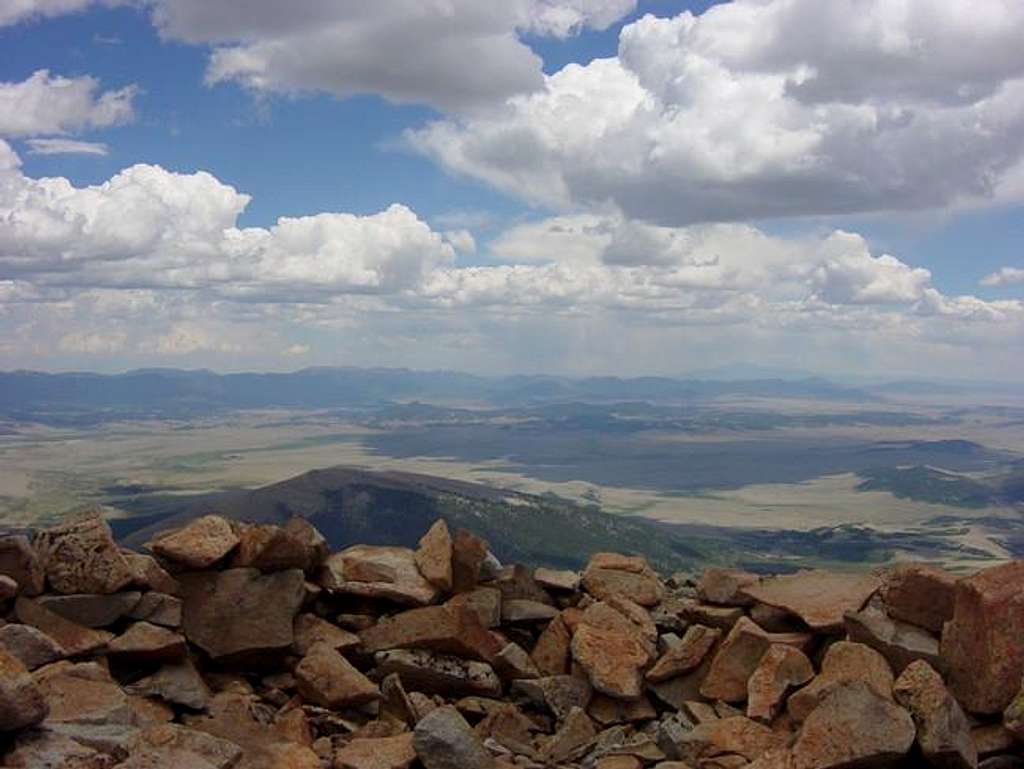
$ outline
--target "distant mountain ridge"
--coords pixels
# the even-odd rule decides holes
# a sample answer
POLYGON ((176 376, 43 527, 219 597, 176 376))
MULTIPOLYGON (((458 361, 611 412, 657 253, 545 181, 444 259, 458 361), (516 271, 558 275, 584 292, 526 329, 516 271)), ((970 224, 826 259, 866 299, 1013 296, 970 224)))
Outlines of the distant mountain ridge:
POLYGON ((868 390, 842 386, 821 378, 795 380, 765 379, 738 381, 641 377, 634 378, 602 377, 576 378, 536 375, 486 377, 456 372, 374 368, 309 368, 287 373, 217 373, 206 370, 144 369, 109 375, 83 372, 51 373, 28 371, 0 372, 0 416, 11 419, 76 418, 113 412, 123 413, 128 418, 144 416, 191 416, 245 409, 276 408, 328 409, 364 408, 416 400, 437 403, 479 403, 494 406, 515 406, 572 401, 596 402, 638 400, 667 403, 683 403, 728 396, 834 399, 865 401, 877 400, 868 390))

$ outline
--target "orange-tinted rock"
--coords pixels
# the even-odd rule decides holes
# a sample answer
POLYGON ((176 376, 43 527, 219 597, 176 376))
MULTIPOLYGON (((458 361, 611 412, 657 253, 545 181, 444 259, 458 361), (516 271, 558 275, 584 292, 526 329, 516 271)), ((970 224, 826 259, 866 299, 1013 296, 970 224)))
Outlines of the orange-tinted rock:
POLYGON ((700 688, 700 694, 710 699, 718 699, 728 702, 740 702, 746 699, 748 680, 756 669, 762 657, 772 643, 771 636, 746 617, 740 619, 729 633, 714 656, 707 674, 700 688))
POLYGON ((895 699, 910 712, 917 727, 917 741, 925 758, 930 764, 948 769, 974 769, 977 765, 977 752, 970 734, 969 724, 961 708, 946 688, 940 675, 924 661, 917 661, 910 664, 895 682, 893 690, 895 699))
POLYGON ((910 623, 941 634, 943 624, 953 617, 956 577, 940 568, 923 564, 908 563, 898 565, 887 570, 883 577, 883 583, 880 593, 889 614, 896 619, 910 623))
POLYGON ((134 590, 110 594, 80 594, 49 596, 40 596, 37 601, 51 611, 75 623, 86 627, 97 628, 107 627, 132 611, 138 605, 142 594, 134 590))
POLYGON ((110 528, 97 511, 68 516, 61 524, 40 531, 34 539, 33 545, 43 565, 48 583, 56 592, 64 594, 90 593, 107 594, 119 591, 133 581, 133 572, 114 541, 110 528))
POLYGON ((18 583, 20 591, 23 595, 32 596, 37 595, 45 589, 45 572, 35 550, 29 542, 28 538, 22 535, 8 535, 0 538, 0 573, 13 579, 18 583))
POLYGON ((636 700, 627 700, 615 699, 599 693, 594 695, 586 709, 589 716, 597 723, 603 726, 649 720, 656 718, 657 714, 649 698, 643 696, 636 700))
POLYGON ((127 692, 148 697, 156 697, 166 702, 194 710, 205 709, 213 695, 188 656, 180 660, 163 664, 156 671, 126 687, 127 692))
POLYGON ((474 589, 480 579, 481 570, 488 553, 488 545, 486 541, 465 529, 456 530, 452 543, 451 555, 452 563, 452 589, 457 593, 463 592, 474 589))
POLYGON ((1008 731, 1012 733, 1019 741, 1024 742, 1024 687, 1023 685, 1021 691, 1007 707, 1004 711, 1003 716, 1003 722, 1008 731))
POLYGON ((404 683, 410 690, 452 697, 474 695, 494 697, 499 696, 502 690, 500 679, 489 664, 419 649, 396 649, 375 653, 376 675, 382 677, 391 673, 398 673, 404 683))
POLYGON ((100 650, 115 636, 111 632, 87 628, 65 619, 50 611, 33 599, 19 597, 15 604, 15 614, 20 622, 35 627, 56 641, 68 656, 83 655, 100 650))
POLYGON ((798 616, 813 630, 826 632, 842 629, 844 614, 849 611, 858 611, 878 589, 881 583, 879 579, 869 574, 851 574, 820 571, 803 571, 793 574, 773 577, 743 589, 747 595, 763 603, 790 611, 798 616))
POLYGON ((594 689, 612 697, 627 699, 638 699, 642 693, 642 680, 641 669, 649 661, 649 652, 635 634, 616 629, 606 629, 583 623, 577 628, 571 643, 572 656, 585 670, 594 689))
POLYGON ((530 654, 532 660, 542 674, 549 676, 561 675, 568 672, 571 655, 571 636, 561 616, 551 620, 539 637, 530 654))
POLYGON ((400 648, 421 648, 483 661, 490 661, 504 645, 480 624, 478 616, 465 608, 441 606, 430 606, 405 611, 382 619, 374 626, 359 633, 363 648, 369 652, 400 648))
POLYGON ((709 603, 730 606, 749 606, 754 602, 743 590, 758 583, 761 579, 758 575, 736 569, 720 568, 708 568, 703 573, 697 585, 698 594, 701 599, 709 603))
POLYGON ((938 639, 916 625, 894 619, 887 614, 870 606, 861 611, 845 615, 848 639, 873 647, 884 656, 897 674, 903 671, 908 665, 917 660, 924 660, 934 667, 941 668, 943 664, 940 660, 938 639))
POLYGON ((601 601, 615 595, 626 597, 640 605, 648 607, 656 605, 662 598, 664 590, 656 574, 641 556, 626 556, 610 553, 598 553, 591 558, 582 578, 582 586, 591 595, 601 601))
POLYGON ((132 572, 132 584, 135 588, 149 590, 176 596, 178 588, 177 582, 157 561, 154 557, 122 549, 122 553, 132 572))
POLYGON ((954 616, 945 626, 942 637, 941 654, 947 665, 948 683, 953 694, 967 711, 992 714, 1001 712, 1017 694, 1024 671, 1024 561, 1016 561, 988 569, 956 583, 954 616))
POLYGON ((459 607, 463 607, 476 615, 481 625, 488 629, 498 627, 501 623, 502 596, 500 591, 493 587, 478 587, 472 590, 458 594, 449 599, 444 605, 453 610, 459 607))
POLYGON ((453 577, 452 554, 452 540, 446 522, 439 518, 419 541, 415 556, 415 562, 421 573, 432 585, 445 592, 451 591, 453 577))
POLYGON ((502 647, 490 662, 499 676, 507 680, 540 678, 541 673, 525 650, 513 641, 502 647))
POLYGON ((694 625, 688 628, 681 641, 666 652, 646 674, 647 680, 655 683, 664 681, 687 672, 699 666, 705 657, 718 641, 721 635, 721 630, 698 625, 694 625))
POLYGON ((757 667, 748 680, 747 713, 748 717, 768 722, 773 720, 782 708, 785 696, 791 688, 805 684, 814 677, 814 669, 812 663, 803 652, 792 647, 779 644, 772 644, 762 657, 757 667))
POLYGON ((314 647, 300 662, 295 669, 295 678, 299 693, 309 702, 333 709, 357 706, 379 699, 381 695, 378 688, 339 653, 325 643, 314 647))
POLYGON ((44 696, 22 663, 4 648, 0 646, 0 733, 23 729, 43 721, 49 713, 49 707, 44 696))
POLYGON ((595 739, 597 733, 592 721, 582 709, 574 707, 563 721, 558 730, 547 742, 544 747, 543 754, 545 761, 556 764, 577 758, 589 748, 595 739))
POLYGON ((304 613, 296 615, 293 626, 293 650, 300 655, 305 655, 316 643, 324 643, 337 650, 341 651, 357 647, 360 643, 359 636, 336 626, 314 614, 304 613))
POLYGON ((58 643, 44 632, 34 627, 18 623, 10 623, 0 626, 0 647, 4 648, 14 656, 31 671, 43 666, 64 658, 67 654, 58 643))
POLYGON ((334 769, 407 769, 416 759, 416 753, 413 747, 413 732, 407 732, 396 736, 373 739, 353 739, 335 753, 334 762, 334 769))
POLYGON ((792 769, 847 769, 851 767, 866 767, 885 766, 906 755, 912 746, 915 735, 915 727, 910 715, 905 710, 879 695, 866 683, 859 681, 841 685, 832 691, 808 716, 792 749, 792 769))
POLYGON ((192 521, 183 528, 165 533, 159 535, 146 545, 150 551, 183 569, 205 569, 211 567, 227 555, 239 545, 240 540, 228 521, 218 515, 207 515, 192 521))
POLYGON ((294 570, 263 574, 255 569, 245 568, 214 572, 198 572, 181 575, 183 602, 183 629, 188 640, 202 649, 214 660, 229 664, 246 662, 256 664, 288 649, 293 641, 293 621, 305 597, 303 572, 294 570))
POLYGON ((569 675, 560 675, 531 680, 523 680, 514 682, 511 688, 512 694, 524 697, 537 707, 547 709, 559 720, 564 719, 575 706, 585 710, 595 694, 588 680, 569 675))
POLYGON ((171 628, 178 628, 181 624, 182 601, 178 598, 164 593, 150 591, 143 594, 137 605, 129 612, 128 616, 133 619, 143 621, 171 628))
POLYGON ((414 552, 408 548, 362 545, 355 545, 327 558, 320 573, 319 584, 328 591, 388 600, 405 605, 422 606, 432 603, 438 594, 437 589, 426 580, 416 566, 414 552))
POLYGON ((123 660, 128 660, 133 662, 150 663, 172 661, 182 658, 186 653, 186 643, 184 637, 165 628, 145 622, 139 622, 132 625, 126 632, 110 641, 108 645, 108 655, 123 660))
POLYGON ((780 746, 785 739, 767 727, 743 716, 731 716, 699 724, 694 729, 662 730, 659 737, 659 744, 669 757, 696 766, 705 766, 707 762, 725 754, 733 754, 742 757, 742 763, 736 764, 743 767, 748 762, 756 759, 768 750, 780 746))
POLYGON ((820 673, 806 686, 790 696, 787 705, 789 714, 798 721, 805 719, 829 693, 838 687, 853 682, 863 683, 873 690, 881 699, 892 700, 893 673, 887 661, 876 651, 862 644, 841 641, 833 644, 829 647, 822 661, 820 673))

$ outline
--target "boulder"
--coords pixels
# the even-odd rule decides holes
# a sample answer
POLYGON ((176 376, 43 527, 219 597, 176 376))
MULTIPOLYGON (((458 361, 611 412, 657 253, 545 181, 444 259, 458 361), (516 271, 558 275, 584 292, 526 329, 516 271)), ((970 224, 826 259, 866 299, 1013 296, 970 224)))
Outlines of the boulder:
POLYGON ((416 725, 413 738, 413 747, 425 769, 494 769, 495 762, 473 730, 458 711, 453 706, 443 706, 429 713, 416 725))
POLYGON ((362 545, 355 545, 327 558, 319 575, 319 585, 331 592, 383 599, 406 605, 423 606, 433 603, 439 591, 423 577, 416 565, 414 552, 408 548, 362 545))
POLYGON ((313 614, 303 613, 296 616, 293 625, 293 650, 298 654, 304 657, 317 643, 324 643, 336 650, 342 651, 358 647, 361 639, 355 634, 341 628, 313 614))
POLYGON ((968 721, 959 705, 946 688, 940 675, 926 661, 920 660, 909 664, 896 681, 893 690, 895 700, 910 712, 917 727, 917 740, 923 756, 930 764, 947 769, 974 769, 978 761, 977 751, 971 737, 968 721))
POLYGON ((786 610, 800 617, 813 631, 830 632, 842 629, 845 612, 860 610, 881 585, 881 581, 873 575, 860 573, 837 573, 822 571, 802 571, 792 574, 772 577, 742 589, 746 595, 760 602, 786 610))
POLYGON ((336 752, 334 758, 334 769, 408 769, 418 756, 413 745, 413 732, 407 732, 390 737, 351 740, 336 752))
POLYGON ((30 671, 40 667, 62 659, 66 656, 65 650, 53 639, 41 630, 28 625, 17 623, 10 623, 0 626, 0 645, 14 656, 30 671))
POLYGON ((197 572, 180 575, 183 603, 183 630, 188 640, 206 652, 213 660, 227 664, 247 662, 258 664, 287 650, 293 642, 293 621, 305 598, 304 577, 302 570, 291 570, 265 574, 249 567, 218 572, 197 572))
POLYGON ((19 590, 18 582, 12 578, 4 574, 0 574, 0 603, 5 602, 16 596, 19 590))
POLYGON ((481 570, 488 553, 488 545, 486 541, 466 529, 458 529, 452 541, 452 590, 457 593, 463 592, 474 589, 480 580, 481 570))
POLYGON ((925 564, 907 563, 890 568, 884 574, 880 594, 888 613, 894 618, 926 629, 935 633, 941 633, 944 623, 952 618, 953 614, 956 579, 953 575, 939 568, 925 564))
POLYGON ((747 698, 747 688, 748 680, 756 669, 762 657, 772 643, 771 636, 746 617, 742 617, 736 624, 724 640, 712 659, 710 667, 700 689, 702 695, 710 699, 718 699, 728 702, 741 702, 747 698))
POLYGON ((722 568, 709 568, 704 571, 697 585, 697 593, 701 600, 714 604, 745 607, 754 603, 753 599, 747 594, 742 591, 746 588, 756 585, 761 579, 758 575, 736 569, 722 568))
POLYGON ((37 599, 39 603, 56 614, 80 625, 91 628, 102 628, 113 624, 118 620, 132 611, 138 604, 143 594, 137 591, 126 591, 107 595, 99 594, 78 594, 54 596, 42 596, 37 599))
POLYGON ((573 708, 587 709, 593 697, 593 689, 587 680, 569 675, 558 675, 529 680, 522 680, 514 682, 511 688, 512 695, 524 698, 536 707, 546 709, 560 721, 565 719, 573 708))
POLYGON ((811 662, 803 652, 793 647, 780 644, 772 644, 762 657, 747 683, 747 716, 766 722, 772 722, 780 711, 787 693, 794 687, 804 685, 814 677, 814 668, 811 662))
POLYGON ((133 574, 132 585, 137 588, 172 595, 177 594, 178 586, 176 581, 152 556, 122 549, 122 554, 133 574))
POLYGON ((181 627, 182 607, 182 600, 174 596, 159 592, 151 591, 143 594, 137 604, 127 615, 131 619, 148 622, 170 628, 177 628, 181 627))
POLYGON ((136 714, 129 697, 104 669, 94 663, 73 665, 69 663, 57 663, 49 668, 42 668, 34 674, 37 686, 49 705, 48 723, 57 722, 92 725, 133 724, 136 719, 136 714))
POLYGON ((298 691, 306 701, 333 709, 355 707, 382 698, 379 689, 330 645, 321 643, 314 646, 296 667, 294 673, 298 691))
POLYGON ((637 699, 642 695, 642 669, 650 659, 649 651, 635 635, 617 628, 604 628, 582 623, 576 630, 571 641, 572 656, 586 672, 594 689, 614 698, 637 699))
POLYGON ((207 707, 212 697, 212 693, 190 659, 186 657, 177 661, 163 664, 156 671, 126 687, 128 693, 149 697, 156 697, 168 703, 195 710, 202 710, 207 707))
POLYGON ((129 769, 156 769, 160 767, 176 767, 194 769, 205 769, 210 766, 216 769, 231 769, 236 766, 243 753, 242 749, 234 743, 200 731, 173 724, 162 724, 140 733, 131 748, 129 759, 118 767, 129 769))
POLYGON ((1024 561, 1016 561, 993 567, 961 580, 956 585, 953 617, 944 627, 941 642, 941 655, 947 666, 948 684, 954 696, 968 711, 983 714, 1001 713, 1017 694, 1024 671, 1024 561))
POLYGON ((45 719, 49 712, 49 706, 44 696, 21 661, 0 646, 0 733, 21 730, 39 723, 45 719))
POLYGON ((924 660, 934 667, 942 669, 943 665, 939 653, 939 640, 926 631, 915 625, 891 618, 888 614, 868 606, 863 611, 846 614, 847 636, 849 640, 865 644, 873 648, 884 656, 897 674, 903 671, 908 665, 917 660, 924 660))
POLYGON ((613 595, 625 596, 640 605, 648 607, 658 604, 664 595, 664 589, 657 575, 644 558, 637 556, 626 556, 610 553, 598 553, 591 558, 583 575, 581 584, 588 593, 599 600, 603 600, 613 595))
POLYGON ((541 673, 548 676, 562 675, 568 672, 571 655, 571 636, 563 619, 559 616, 550 621, 540 635, 530 654, 532 660, 541 673))
POLYGON ((538 567, 533 574, 535 581, 542 587, 550 590, 570 593, 576 591, 580 584, 580 576, 578 572, 566 570, 556 570, 542 567, 538 567))
POLYGON ((765 726, 743 716, 731 716, 703 723, 690 730, 668 730, 661 732, 658 742, 668 757, 692 764, 704 766, 709 759, 726 754, 736 755, 742 757, 742 763, 737 762, 737 766, 745 766, 748 762, 756 759, 768 750, 782 745, 786 739, 765 726))
POLYGON ((65 619, 47 609, 35 599, 20 597, 15 601, 15 614, 19 621, 40 630, 54 640, 64 651, 67 656, 85 655, 100 650, 115 636, 111 633, 106 631, 87 628, 65 619))
POLYGON ((838 686, 809 714, 792 748, 791 757, 791 769, 849 769, 885 766, 903 757, 911 748, 915 735, 915 724, 907 711, 878 694, 864 681, 854 681, 838 686))
POLYGON ((107 651, 109 657, 134 663, 157 663, 178 660, 185 656, 187 652, 185 638, 179 634, 165 628, 145 622, 137 622, 108 644, 107 651))
POLYGON ((481 625, 476 614, 463 607, 430 606, 405 611, 382 619, 374 626, 360 632, 359 637, 365 651, 372 652, 400 648, 421 648, 482 661, 490 661, 504 645, 481 625))
POLYGON ((657 712, 647 695, 635 700, 623 700, 611 698, 598 692, 591 700, 585 710, 591 719, 602 726, 635 722, 649 721, 657 717, 657 712))
POLYGON ((495 587, 477 587, 476 589, 461 593, 452 597, 444 605, 452 610, 463 607, 477 615, 480 624, 489 629, 498 627, 502 620, 502 593, 495 587))
POLYGON ((61 524, 39 531, 35 536, 33 544, 45 571, 47 581, 54 591, 63 594, 92 593, 106 594, 118 592, 133 581, 133 572, 115 542, 109 527, 97 511, 68 516, 61 524))
POLYGON ((569 712, 554 735, 545 744, 542 753, 544 760, 550 764, 557 764, 577 758, 591 746, 597 734, 592 721, 582 709, 575 707, 569 712))
POLYGON ((500 696, 502 689, 500 680, 489 664, 417 649, 397 649, 375 653, 376 677, 382 677, 391 673, 398 673, 404 684, 412 690, 449 697, 476 695, 494 697, 500 696))
POLYGON ((506 680, 530 678, 539 678, 541 673, 525 650, 518 644, 511 642, 502 647, 494 656, 491 663, 499 676, 506 680))
POLYGON ((550 604, 527 599, 503 599, 501 606, 501 618, 504 623, 528 623, 547 622, 559 614, 559 610, 550 604))
POLYGON ((720 638, 721 630, 699 625, 694 625, 688 628, 681 641, 662 655, 646 675, 647 681, 655 683, 670 679, 698 667, 720 638))
POLYGON ((1018 741, 1024 742, 1024 685, 1021 690, 1004 711, 1003 716, 1003 722, 1005 727, 1018 741))
POLYGON ((452 591, 453 576, 452 553, 452 539, 446 523, 443 519, 438 519, 420 540, 414 557, 416 564, 424 578, 438 589, 444 592, 452 591))
POLYGON ((893 673, 887 661, 876 651, 862 644, 843 641, 839 641, 829 647, 822 660, 820 673, 806 686, 790 696, 787 704, 789 715, 797 721, 803 721, 833 689, 851 682, 861 682, 868 686, 879 698, 892 700, 893 673))
POLYGON ((294 516, 284 526, 268 525, 245 525, 237 533, 239 543, 232 559, 232 567, 251 567, 267 573, 292 569, 298 569, 309 572, 320 565, 329 553, 325 540, 318 530, 302 517, 294 516))
MULTIPOLYGON (((112 756, 82 744, 59 732, 45 728, 34 728, 21 733, 16 737, 8 751, 3 754, 3 766, 12 769, 111 769, 116 759, 112 756)), ((188 769, 209 769, 198 764, 188 769)))
POLYGON ((147 549, 169 562, 179 569, 190 570, 197 570, 209 568, 224 558, 239 545, 239 538, 229 522, 220 516, 214 515, 206 515, 191 522, 183 528, 160 534, 146 545, 147 549))

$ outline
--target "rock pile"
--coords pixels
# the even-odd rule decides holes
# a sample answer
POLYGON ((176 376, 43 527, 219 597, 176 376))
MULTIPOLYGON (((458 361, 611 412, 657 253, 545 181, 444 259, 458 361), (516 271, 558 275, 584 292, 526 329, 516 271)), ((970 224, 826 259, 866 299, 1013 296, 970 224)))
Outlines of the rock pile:
POLYGON ((0 765, 41 769, 406 769, 529 769, 533 767, 592 767, 596 769, 845 769, 860 767, 1024 768, 1024 562, 1004 564, 962 579, 926 565, 904 565, 871 575, 810 572, 762 577, 726 568, 661 579, 640 556, 595 554, 582 574, 499 564, 480 537, 437 521, 417 548, 354 546, 331 555, 320 533, 298 517, 284 526, 246 525, 208 516, 151 541, 148 555, 121 550, 101 517, 89 513, 33 537, 0 537, 0 765))

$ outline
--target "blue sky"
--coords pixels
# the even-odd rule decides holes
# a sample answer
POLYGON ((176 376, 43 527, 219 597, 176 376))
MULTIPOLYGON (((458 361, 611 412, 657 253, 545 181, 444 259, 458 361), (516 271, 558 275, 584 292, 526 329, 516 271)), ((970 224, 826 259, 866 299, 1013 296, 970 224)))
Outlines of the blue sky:
POLYGON ((11 333, 0 349, 0 367, 117 369, 138 365, 208 365, 224 368, 291 368, 312 364, 369 364, 579 373, 670 373, 743 362, 824 371, 937 375, 965 365, 977 376, 1019 376, 1024 323, 1024 118, 1015 95, 1024 92, 1024 58, 1014 41, 1024 22, 1017 3, 985 0, 978 14, 926 13, 928 4, 873 0, 869 24, 850 0, 823 9, 810 1, 740 0, 722 7, 665 0, 523 0, 503 5, 450 3, 445 18, 429 5, 388 0, 368 11, 308 0, 281 19, 270 2, 229 0, 212 11, 196 0, 109 3, 72 0, 73 12, 55 14, 44 0, 0 13, 0 142, 16 160, 0 204, 0 321, 11 333), (54 196, 44 178, 64 178, 72 192, 54 196), (969 42, 990 52, 983 62, 963 52, 969 42), (289 235, 277 227, 280 217, 296 219, 289 235))

